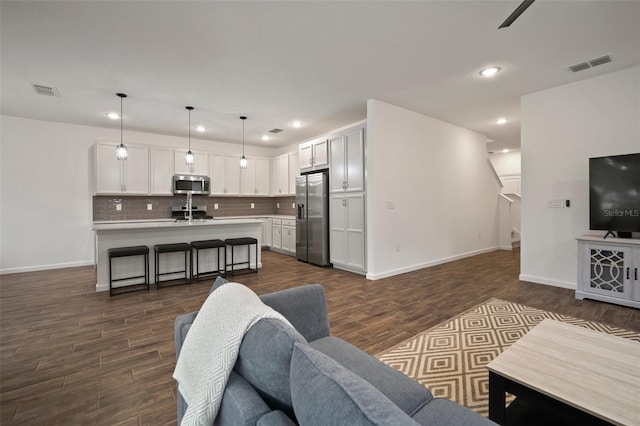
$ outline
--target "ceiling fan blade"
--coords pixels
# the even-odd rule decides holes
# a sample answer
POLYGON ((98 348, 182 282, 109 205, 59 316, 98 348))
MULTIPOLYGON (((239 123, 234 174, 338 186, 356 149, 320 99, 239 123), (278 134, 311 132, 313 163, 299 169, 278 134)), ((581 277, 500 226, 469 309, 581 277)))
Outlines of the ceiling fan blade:
POLYGON ((524 0, 498 28, 498 29, 510 26, 528 7, 532 5, 535 0, 524 0))

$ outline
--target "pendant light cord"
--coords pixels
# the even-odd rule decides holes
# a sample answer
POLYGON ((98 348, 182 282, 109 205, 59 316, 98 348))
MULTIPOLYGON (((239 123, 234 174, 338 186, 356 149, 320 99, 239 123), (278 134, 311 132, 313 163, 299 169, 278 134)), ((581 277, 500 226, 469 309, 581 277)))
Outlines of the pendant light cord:
POLYGON ((189 127, 188 133, 189 141, 189 153, 190 151, 190 132, 191 128, 190 121, 191 109, 187 110, 189 111, 188 115, 189 127))
POLYGON ((123 143, 123 98, 124 97, 120 96, 121 102, 121 112, 120 116, 121 126, 121 146, 123 143))

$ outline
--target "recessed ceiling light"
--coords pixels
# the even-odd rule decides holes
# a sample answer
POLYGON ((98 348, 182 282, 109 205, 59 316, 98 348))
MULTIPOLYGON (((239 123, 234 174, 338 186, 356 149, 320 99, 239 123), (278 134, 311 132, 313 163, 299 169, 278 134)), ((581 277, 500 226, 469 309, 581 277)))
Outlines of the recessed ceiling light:
POLYGON ((266 141, 270 140, 270 137, 267 135, 262 135, 261 139, 264 141, 266 141))
POLYGON ((207 129, 204 126, 200 125, 198 127, 197 125, 195 129, 199 132, 203 132, 207 129))
POLYGON ((303 126, 303 123, 300 121, 297 120, 292 122, 291 121, 290 125, 295 128, 299 128, 303 126))
POLYGON ((118 113, 114 112, 111 112, 107 114, 107 117, 113 120, 116 120, 120 118, 120 115, 118 113))
POLYGON ((479 72, 480 75, 484 77, 492 77, 496 75, 501 69, 500 67, 493 66, 484 69, 479 72))
POLYGON ((509 121, 506 118, 502 117, 495 120, 495 123, 499 125, 503 125, 507 123, 509 121))
POLYGON ((507 153, 511 150, 505 148, 505 149, 502 150, 502 153, 507 153))

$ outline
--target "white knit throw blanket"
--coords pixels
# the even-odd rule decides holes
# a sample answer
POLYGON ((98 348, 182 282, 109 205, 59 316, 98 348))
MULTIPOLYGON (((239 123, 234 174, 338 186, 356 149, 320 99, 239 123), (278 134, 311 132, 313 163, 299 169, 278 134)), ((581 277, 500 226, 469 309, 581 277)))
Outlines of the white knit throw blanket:
POLYGON ((290 325, 288 321, 279 313, 263 303, 256 294, 244 285, 236 283, 227 283, 212 292, 204 303, 187 334, 179 355, 173 377, 178 381, 178 389, 188 405, 181 423, 183 425, 212 425, 216 417, 228 379, 237 359, 241 342, 246 332, 258 321, 263 318, 271 318, 280 320, 290 325))

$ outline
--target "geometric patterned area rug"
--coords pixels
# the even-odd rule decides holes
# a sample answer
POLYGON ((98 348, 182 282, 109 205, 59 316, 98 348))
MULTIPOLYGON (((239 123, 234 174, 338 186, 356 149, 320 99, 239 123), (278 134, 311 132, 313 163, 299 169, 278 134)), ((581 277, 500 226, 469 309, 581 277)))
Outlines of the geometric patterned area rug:
POLYGON ((411 338, 375 356, 381 361, 407 375, 428 388, 435 396, 452 400, 488 417, 488 375, 487 364, 544 319, 549 318, 640 342, 640 333, 634 332, 600 323, 583 320, 497 299, 490 300, 411 338))

